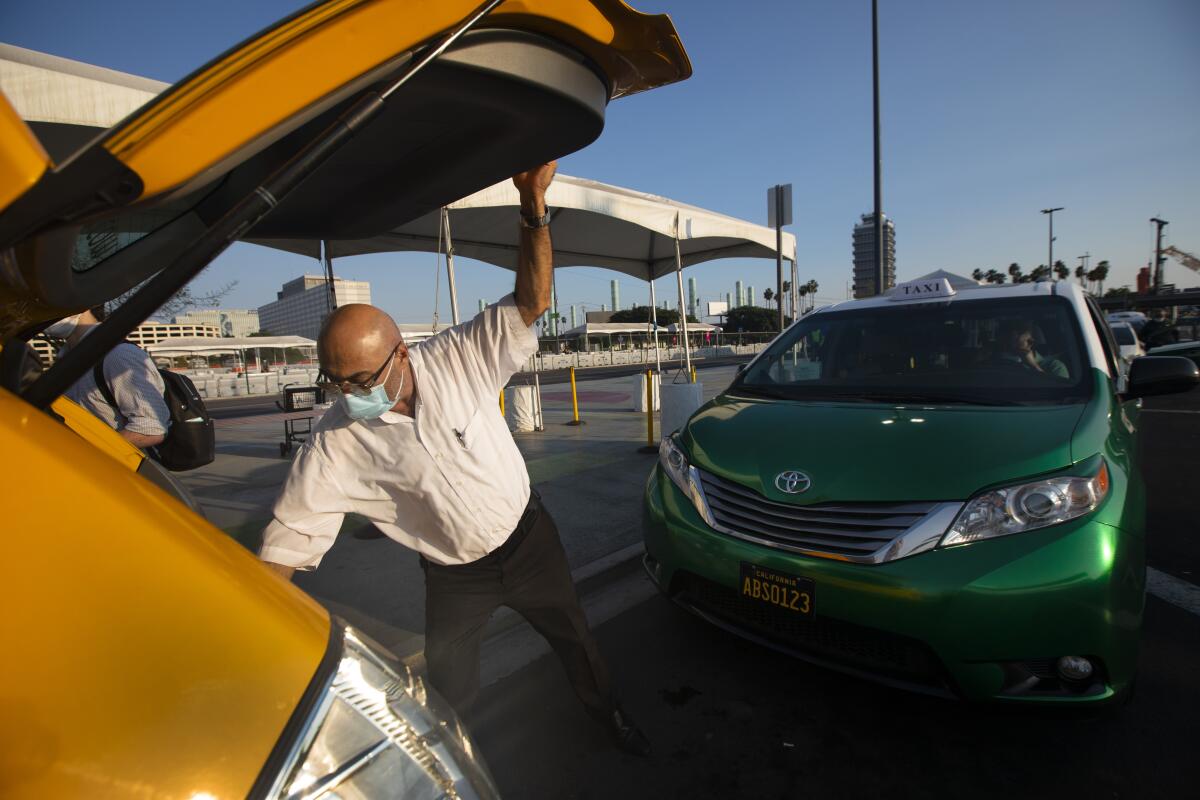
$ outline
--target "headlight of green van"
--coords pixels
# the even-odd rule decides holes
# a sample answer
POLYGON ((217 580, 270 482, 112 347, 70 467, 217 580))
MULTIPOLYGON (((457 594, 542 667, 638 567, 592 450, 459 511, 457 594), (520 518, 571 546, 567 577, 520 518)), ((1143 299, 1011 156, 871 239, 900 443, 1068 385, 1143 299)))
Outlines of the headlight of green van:
POLYGON ((301 734, 295 739, 267 797, 274 798, 311 798, 326 797, 359 798, 397 796, 434 800, 442 797, 493 798, 498 796, 490 777, 472 752, 472 745, 453 715, 434 694, 428 694, 422 682, 399 663, 391 663, 353 629, 345 629, 340 658, 301 734))
POLYGON ((1055 525, 1084 515, 1097 508, 1109 491, 1109 476, 1103 459, 1092 475, 1057 477, 991 490, 972 499, 961 511, 938 546, 948 547, 1055 525))
POLYGON ((662 438, 659 450, 659 459, 664 472, 692 503, 702 518, 712 523, 701 493, 698 487, 699 480, 678 442, 675 434, 662 438))

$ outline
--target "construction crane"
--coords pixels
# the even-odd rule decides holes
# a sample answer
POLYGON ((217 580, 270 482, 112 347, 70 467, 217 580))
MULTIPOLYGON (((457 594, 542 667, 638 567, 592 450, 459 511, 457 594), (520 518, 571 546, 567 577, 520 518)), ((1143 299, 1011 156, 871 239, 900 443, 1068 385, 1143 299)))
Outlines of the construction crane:
POLYGON ((1172 256, 1181 264, 1196 272, 1200 272, 1200 258, 1179 249, 1173 246, 1167 246, 1161 249, 1163 254, 1172 256))

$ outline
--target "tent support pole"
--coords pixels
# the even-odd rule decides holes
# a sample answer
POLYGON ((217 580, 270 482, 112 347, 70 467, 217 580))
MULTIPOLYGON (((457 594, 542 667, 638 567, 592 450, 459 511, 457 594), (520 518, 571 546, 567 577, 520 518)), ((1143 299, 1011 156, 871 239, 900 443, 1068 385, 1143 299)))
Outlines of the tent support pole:
POLYGON ((656 298, 654 282, 651 271, 650 286, 650 303, 651 309, 650 322, 653 332, 655 355, 656 373, 661 373, 661 362, 659 350, 659 341, 657 325, 656 304, 656 298))
POLYGON ((655 351, 656 373, 661 373, 661 363, 659 349, 659 342, 657 326, 656 299, 654 280, 654 268, 653 264, 654 256, 655 232, 650 230, 649 243, 647 255, 647 269, 650 286, 650 323, 652 327, 655 351))
POLYGON ((441 211, 442 222, 446 244, 446 261, 451 309, 452 325, 458 325, 460 321, 458 307, 458 300, 453 261, 454 250, 452 243, 449 217, 447 208, 443 207, 441 211))
POLYGON ((675 249, 676 271, 679 302, 680 328, 682 333, 686 373, 690 382, 692 379, 692 368, 690 352, 690 343, 688 339, 687 316, 687 309, 685 304, 682 274, 682 266, 679 236, 679 215, 677 211, 675 222, 675 239, 674 243, 675 249))
POLYGON ((328 310, 331 314, 337 307, 332 259, 328 240, 321 240, 322 260, 328 292, 328 310))
POLYGON ((797 321, 799 316, 798 301, 798 273, 797 262, 794 257, 791 262, 791 279, 790 302, 793 322, 797 321))

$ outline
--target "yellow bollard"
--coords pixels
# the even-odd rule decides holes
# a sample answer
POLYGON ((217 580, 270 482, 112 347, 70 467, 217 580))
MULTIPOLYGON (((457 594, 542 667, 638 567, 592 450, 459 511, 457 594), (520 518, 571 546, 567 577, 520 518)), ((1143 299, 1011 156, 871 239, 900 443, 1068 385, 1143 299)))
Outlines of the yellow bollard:
POLYGON ((648 369, 645 374, 646 378, 647 421, 647 443, 644 447, 639 448, 639 452, 648 453, 658 453, 658 447, 654 440, 654 404, 653 400, 654 394, 653 389, 654 385, 653 378, 653 371, 648 369))
POLYGON ((573 420, 565 424, 577 427, 586 423, 580 420, 576 386, 575 367, 573 366, 569 368, 569 375, 571 391, 571 395, 573 410, 573 420))
POLYGON ((691 383, 695 384, 697 381, 697 377, 696 368, 693 366, 691 369, 691 383))
POLYGON ((500 412, 502 417, 506 416, 505 401, 504 394, 504 390, 502 387, 499 394, 499 406, 500 412))

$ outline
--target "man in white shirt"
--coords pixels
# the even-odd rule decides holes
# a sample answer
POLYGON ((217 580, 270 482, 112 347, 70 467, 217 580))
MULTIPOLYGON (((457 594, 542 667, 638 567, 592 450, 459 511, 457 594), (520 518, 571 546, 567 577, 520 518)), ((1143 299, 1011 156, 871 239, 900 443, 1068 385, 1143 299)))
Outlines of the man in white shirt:
POLYGON ((624 751, 648 756, 649 742, 615 704, 606 668, 581 608, 555 524, 531 488, 526 467, 498 407, 498 393, 539 345, 530 327, 549 305, 553 266, 545 194, 557 167, 551 163, 513 177, 521 198, 521 234, 515 292, 469 321, 409 348, 392 319, 370 305, 341 306, 326 320, 318 345, 324 384, 342 401, 327 412, 299 452, 265 533, 260 557, 287 578, 297 569, 314 569, 332 545, 346 512, 362 514, 387 536, 419 552, 426 579, 425 655, 431 682, 461 715, 469 708, 479 689, 479 649, 484 628, 495 608, 506 604, 523 615, 554 647, 579 698, 624 751))

